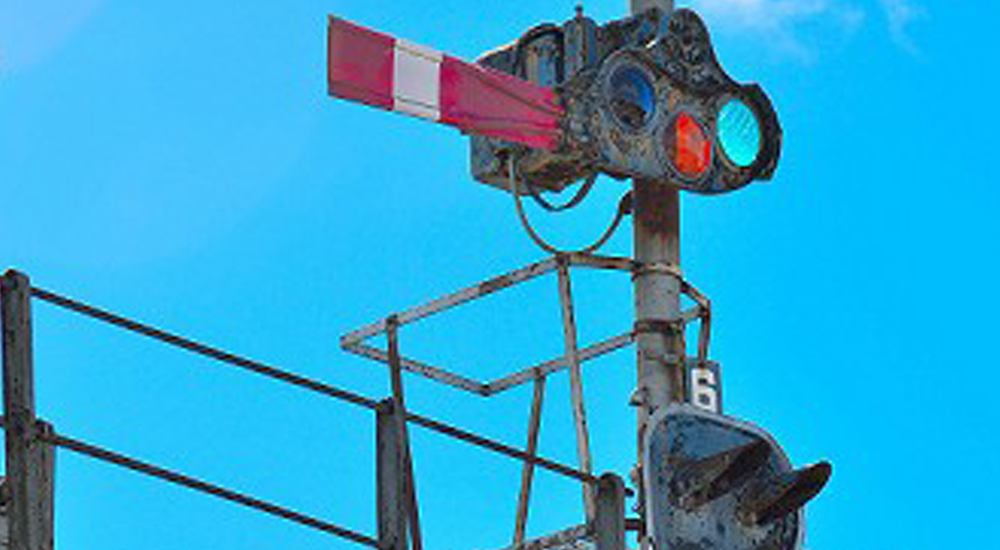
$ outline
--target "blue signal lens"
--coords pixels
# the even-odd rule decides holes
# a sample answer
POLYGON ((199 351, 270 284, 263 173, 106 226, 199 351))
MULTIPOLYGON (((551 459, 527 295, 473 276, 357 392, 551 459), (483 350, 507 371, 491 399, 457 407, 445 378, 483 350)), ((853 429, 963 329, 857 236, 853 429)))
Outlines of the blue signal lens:
POLYGON ((617 69, 612 75, 610 81, 610 91, 611 109, 620 122, 632 129, 638 129, 645 125, 652 116, 655 106, 655 94, 653 86, 647 74, 637 67, 626 65, 617 69))
POLYGON ((740 167, 746 167, 752 165, 757 158, 760 150, 760 130, 759 123, 755 114, 745 103, 737 99, 732 99, 723 106, 718 117, 717 128, 719 141, 727 158, 736 165, 740 167))

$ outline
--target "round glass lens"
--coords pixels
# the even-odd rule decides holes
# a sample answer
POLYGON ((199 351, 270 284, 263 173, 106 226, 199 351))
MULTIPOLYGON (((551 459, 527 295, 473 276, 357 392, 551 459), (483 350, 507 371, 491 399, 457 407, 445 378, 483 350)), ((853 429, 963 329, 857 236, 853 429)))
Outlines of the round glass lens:
POLYGON ((708 170, 711 159, 711 144, 700 123, 692 116, 686 113, 680 113, 674 120, 670 131, 666 135, 666 145, 671 161, 676 169, 682 174, 690 178, 695 178, 700 176, 708 170))
POLYGON ((649 78, 644 71, 634 66, 625 66, 617 69, 612 75, 610 80, 611 90, 611 109, 620 122, 633 129, 638 129, 645 125, 651 117, 655 107, 655 94, 653 86, 649 78))
POLYGON ((760 147, 760 130, 757 118, 753 111, 743 102, 737 99, 732 99, 725 104, 720 112, 717 125, 719 140, 727 158, 739 167, 749 167, 757 158, 760 147))

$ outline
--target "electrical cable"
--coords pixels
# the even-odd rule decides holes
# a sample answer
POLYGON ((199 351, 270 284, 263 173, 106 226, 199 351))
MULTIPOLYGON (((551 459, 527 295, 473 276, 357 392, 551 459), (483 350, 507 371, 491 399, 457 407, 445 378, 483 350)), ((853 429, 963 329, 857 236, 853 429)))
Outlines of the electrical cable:
POLYGON ((546 199, 542 197, 538 190, 528 177, 521 174, 519 178, 524 184, 530 195, 536 203, 544 209, 550 212, 559 212, 568 210, 580 204, 584 198, 588 195, 597 179, 596 173, 587 177, 585 181, 573 197, 565 203, 560 205, 553 204, 546 199))
POLYGON ((632 195, 631 191, 624 194, 620 200, 615 216, 609 226, 599 238, 588 246, 572 251, 563 251, 551 245, 535 231, 527 217, 517 186, 517 182, 514 155, 509 155, 508 160, 509 190, 514 197, 517 213, 522 226, 534 243, 547 252, 554 255, 565 254, 589 254, 599 249, 611 238, 625 216, 631 213, 632 207, 632 195))

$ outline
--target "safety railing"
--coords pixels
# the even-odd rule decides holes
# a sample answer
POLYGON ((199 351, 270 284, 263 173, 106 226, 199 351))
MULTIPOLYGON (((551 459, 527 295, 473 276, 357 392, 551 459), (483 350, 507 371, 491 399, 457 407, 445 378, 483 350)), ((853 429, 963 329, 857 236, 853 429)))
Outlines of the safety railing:
MULTIPOLYGON (((406 410, 401 373, 404 368, 398 345, 399 316, 389 316, 382 325, 389 338, 385 361, 390 365, 393 397, 379 401, 293 372, 225 351, 31 285, 27 275, 11 270, 0 278, 0 317, 2 321, 4 414, 0 421, 6 433, 6 476, 3 480, 11 550, 53 549, 54 493, 54 449, 64 449, 181 486, 364 545, 383 550, 423 550, 409 445, 408 424, 413 424, 583 483, 595 489, 598 502, 596 516, 581 529, 566 531, 577 536, 595 536, 596 528, 608 529, 620 524, 624 530, 624 487, 619 478, 609 474, 599 477, 581 470, 483 436, 406 410), (373 536, 276 504, 60 433, 35 414, 31 307, 33 298, 126 330, 214 360, 219 364, 237 368, 376 412, 377 507, 378 533, 373 536)), ((606 550, 624 550, 616 545, 606 550)))
MULTIPOLYGON (((711 309, 708 299, 685 280, 675 266, 663 264, 639 265, 629 258, 571 252, 557 254, 546 259, 478 283, 349 332, 340 338, 343 350, 389 365, 394 381, 398 370, 402 369, 446 385, 483 397, 490 397, 529 382, 534 383, 527 433, 527 452, 534 457, 538 444, 542 408, 548 376, 565 370, 569 372, 570 393, 579 467, 583 473, 590 475, 592 460, 583 395, 582 367, 584 363, 632 344, 636 333, 642 331, 683 331, 688 322, 700 321, 695 367, 705 367, 708 360, 711 309), (520 369, 494 380, 482 381, 436 365, 400 355, 394 344, 398 328, 551 273, 556 273, 564 343, 563 355, 520 369), (582 348, 578 345, 576 317, 572 290, 571 269, 575 268, 632 273, 659 269, 677 278, 681 292, 690 298, 694 306, 682 312, 677 322, 634 327, 626 332, 606 338, 582 348), (384 334, 388 337, 388 349, 380 349, 366 343, 367 339, 384 334)), ((524 542, 535 464, 525 460, 516 512, 513 542, 518 545, 524 542)), ((592 486, 584 484, 582 497, 588 525, 595 520, 595 497, 592 486)))
POLYGON ((6 433, 6 476, 1 494, 6 496, 11 548, 17 550, 53 549, 53 449, 62 449, 94 458, 380 550, 423 550, 408 428, 412 424, 523 462, 512 549, 525 550, 573 546, 585 539, 601 550, 624 550, 624 530, 642 531, 642 520, 624 517, 624 497, 629 493, 619 477, 609 473, 599 477, 591 473, 591 459, 580 368, 583 363, 631 344, 640 330, 683 330, 688 322, 700 321, 696 365, 708 362, 710 302, 676 272, 682 292, 692 299, 695 307, 683 312, 676 325, 648 327, 643 325, 583 348, 578 347, 569 268, 576 267, 634 273, 638 270, 674 269, 670 266, 637 265, 631 259, 576 253, 557 255, 396 314, 343 335, 340 346, 347 351, 388 365, 392 396, 376 400, 276 366, 250 359, 119 315, 33 285, 25 274, 12 270, 0 277, 0 318, 2 322, 4 414, 0 422, 6 433), (368 535, 292 509, 59 433, 35 414, 31 300, 40 301, 210 359, 218 363, 376 412, 377 535, 368 535), (398 335, 402 326, 555 271, 557 276, 564 337, 564 355, 516 371, 492 381, 480 381, 401 355, 398 335), (405 370, 485 398, 529 382, 534 382, 526 446, 524 450, 407 410, 402 375, 405 370), (585 515, 584 524, 528 542, 524 538, 533 476, 536 466, 582 483, 585 515), (536 455, 546 377, 568 369, 579 469, 536 455), (366 339, 385 334, 387 345, 383 350, 366 343, 366 339))

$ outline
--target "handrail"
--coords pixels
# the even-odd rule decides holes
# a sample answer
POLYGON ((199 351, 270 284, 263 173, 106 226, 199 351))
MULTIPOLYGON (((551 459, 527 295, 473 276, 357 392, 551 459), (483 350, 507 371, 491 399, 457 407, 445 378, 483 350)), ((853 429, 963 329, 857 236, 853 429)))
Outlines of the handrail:
POLYGON ((30 291, 33 297, 75 312, 189 351, 210 358, 260 374, 267 377, 374 410, 377 406, 377 401, 324 383, 218 349, 197 342, 126 318, 55 293, 33 286, 30 291))
MULTIPOLYGON (((17 312, 9 319, 6 312, 3 321, 5 330, 10 329, 30 342, 30 308, 25 308, 33 298, 81 315, 201 356, 281 382, 377 412, 382 411, 384 402, 196 341, 125 317, 45 289, 32 286, 28 277, 15 271, 8 271, 3 281, 14 280, 14 297, 23 303, 20 311, 26 312, 27 323, 20 324, 17 312)), ((22 438, 24 444, 30 446, 32 441, 43 444, 40 448, 61 448, 203 493, 381 550, 396 550, 394 541, 380 530, 376 538, 282 506, 80 440, 56 433, 50 424, 37 417, 33 411, 33 402, 28 402, 31 409, 22 438)), ((588 489, 599 486, 600 478, 589 473, 536 455, 533 448, 526 451, 431 418, 410 412, 399 404, 399 417, 407 422, 524 462, 527 468, 537 466, 586 484, 588 489)), ((419 546, 415 494, 406 505, 415 549, 419 546)), ((15 363, 21 370, 15 375, 33 379, 30 356, 15 363)), ((402 363, 398 348, 393 348, 390 337, 389 363, 394 364, 397 379, 402 363)), ((549 267, 549 262, 542 262, 521 274, 529 278, 549 267)), ((627 334, 610 340, 612 347, 618 347, 631 340, 631 334, 627 334)), ((488 293, 517 281, 496 280, 491 288, 480 289, 488 293)), ((15 422, 9 427, 5 416, 0 413, 0 429, 17 431, 19 426, 15 422)), ((393 392, 394 400, 401 401, 402 393, 401 380, 397 380, 393 392)), ((386 321, 392 335, 400 323, 393 315, 386 321)), ((557 368, 546 364, 529 370, 539 374, 546 367, 557 368)), ((410 451, 404 437, 402 443, 405 453, 410 451)), ((5 355, 5 383, 9 382, 5 355)), ((506 382, 516 385, 516 375, 506 382)), ((602 342, 594 348, 603 348, 609 342, 602 342)), ((51 533, 51 525, 41 531, 51 533)), ((411 471, 409 487, 413 491, 411 471)), ((51 506, 51 494, 47 498, 51 506)))
MULTIPOLYGON (((132 320, 50 291, 32 286, 31 291, 32 296, 52 304, 113 325, 224 363, 239 367, 276 380, 373 410, 377 409, 379 401, 345 390, 250 359, 193 341, 187 338, 132 320)), ((556 473, 587 483, 597 483, 597 477, 549 459, 538 457, 508 445, 418 414, 407 412, 406 417, 407 421, 456 439, 520 460, 531 463, 556 473)))
MULTIPOLYGON (((379 542, 371 537, 308 515, 174 471, 158 466, 73 438, 58 434, 50 430, 39 430, 36 434, 37 440, 122 467, 225 500, 232 502, 309 527, 335 535, 375 548, 380 548, 379 542)), ((0 416, 0 427, 6 429, 5 417, 0 416)))

